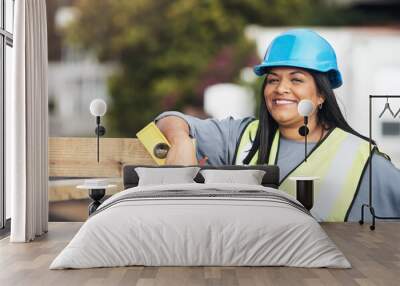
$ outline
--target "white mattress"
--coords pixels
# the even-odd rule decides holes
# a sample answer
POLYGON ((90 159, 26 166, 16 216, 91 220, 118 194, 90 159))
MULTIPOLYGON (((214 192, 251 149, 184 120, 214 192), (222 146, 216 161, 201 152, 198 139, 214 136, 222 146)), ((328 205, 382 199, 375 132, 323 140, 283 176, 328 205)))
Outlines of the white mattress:
POLYGON ((199 266, 203 265, 226 266, 280 266, 350 268, 350 264, 323 230, 315 219, 304 210, 298 207, 299 203, 289 196, 275 189, 251 185, 213 184, 181 184, 177 185, 137 187, 129 189, 115 195, 104 202, 96 213, 87 220, 72 240, 51 264, 49 269, 105 267, 135 265, 156 266, 199 266), (250 191, 261 191, 272 198, 254 197, 250 196, 203 197, 176 195, 172 197, 148 198, 131 198, 140 192, 153 191, 163 192, 177 190, 203 193, 250 191), (284 203, 289 200, 292 204, 284 203))

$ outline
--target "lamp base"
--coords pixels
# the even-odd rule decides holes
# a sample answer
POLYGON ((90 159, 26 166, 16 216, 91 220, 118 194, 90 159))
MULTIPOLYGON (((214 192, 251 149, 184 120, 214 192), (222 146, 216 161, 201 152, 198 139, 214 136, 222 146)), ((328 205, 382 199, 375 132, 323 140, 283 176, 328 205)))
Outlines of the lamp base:
POLYGON ((297 200, 301 202, 305 208, 309 211, 312 209, 314 200, 314 181, 312 180, 297 180, 296 183, 296 196, 297 200))
POLYGON ((89 189, 89 196, 93 201, 88 207, 89 216, 94 212, 95 212, 100 205, 101 204, 100 200, 105 196, 106 189, 89 189))

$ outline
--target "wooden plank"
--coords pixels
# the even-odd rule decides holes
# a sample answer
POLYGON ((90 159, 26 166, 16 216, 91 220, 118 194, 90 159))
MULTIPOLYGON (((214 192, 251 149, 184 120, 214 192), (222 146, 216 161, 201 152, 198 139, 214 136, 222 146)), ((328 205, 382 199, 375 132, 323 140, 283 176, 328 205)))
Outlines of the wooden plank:
POLYGON ((97 164, 97 138, 62 137, 49 137, 49 177, 121 177, 123 164, 138 164, 155 165, 154 161, 137 138, 100 138, 100 162, 97 164))

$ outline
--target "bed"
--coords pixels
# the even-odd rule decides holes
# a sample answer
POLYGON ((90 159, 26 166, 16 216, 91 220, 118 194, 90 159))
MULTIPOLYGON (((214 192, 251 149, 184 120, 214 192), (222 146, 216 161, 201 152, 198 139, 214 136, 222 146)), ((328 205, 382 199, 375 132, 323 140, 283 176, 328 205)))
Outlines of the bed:
MULTIPOLYGON (((230 170, 253 169, 265 171, 260 185, 250 184, 204 182, 204 177, 199 172, 192 183, 138 185, 139 177, 136 168, 149 166, 128 165, 123 168, 123 179, 125 190, 106 200, 84 224, 72 240, 50 265, 50 269, 109 267, 136 265, 153 266, 276 266, 350 268, 350 264, 343 254, 330 239, 310 213, 295 199, 278 190, 279 170, 276 166, 253 166, 249 167, 233 166, 204 166, 201 170, 230 170)), ((159 170, 164 167, 152 167, 159 170)), ((183 168, 177 165, 173 168, 183 168)))

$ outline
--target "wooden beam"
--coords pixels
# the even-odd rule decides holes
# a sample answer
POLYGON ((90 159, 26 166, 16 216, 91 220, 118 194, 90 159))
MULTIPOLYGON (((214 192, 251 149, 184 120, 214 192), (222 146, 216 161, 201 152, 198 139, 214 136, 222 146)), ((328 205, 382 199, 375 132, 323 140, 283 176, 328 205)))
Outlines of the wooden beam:
POLYGON ((123 164, 137 164, 156 165, 154 161, 137 138, 100 138, 100 163, 97 163, 97 138, 62 137, 49 137, 49 177, 121 177, 123 164))

